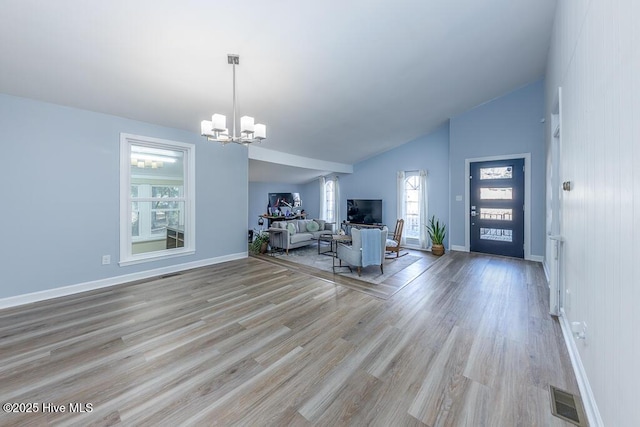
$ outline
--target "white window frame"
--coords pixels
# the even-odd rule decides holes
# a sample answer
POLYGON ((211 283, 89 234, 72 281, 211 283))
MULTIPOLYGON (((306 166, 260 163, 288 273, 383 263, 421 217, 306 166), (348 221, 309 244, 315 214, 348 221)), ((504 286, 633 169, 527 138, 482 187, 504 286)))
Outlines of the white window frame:
POLYGON ((124 133, 120 133, 120 256, 119 265, 123 266, 165 259, 180 256, 195 254, 195 146, 192 144, 124 133), (132 203, 131 190, 131 149, 132 145, 183 152, 184 172, 183 193, 180 201, 184 201, 184 232, 185 238, 184 247, 161 250, 136 254, 132 254, 132 244, 137 239, 131 236, 132 203))
POLYGON ((403 204, 404 202, 405 223, 403 237, 405 240, 405 246, 415 248, 420 248, 420 225, 423 221, 420 217, 419 195, 415 202, 417 206, 418 234, 414 237, 408 233, 410 224, 409 217, 410 216, 408 208, 408 195, 407 186, 410 179, 414 178, 418 180, 418 187, 417 192, 421 192, 420 183, 420 175, 418 171, 405 171, 404 184, 404 197, 403 204))
POLYGON ((330 179, 325 182, 324 190, 325 204, 325 217, 327 222, 335 222, 336 203, 335 192, 335 184, 334 180, 330 179), (329 200, 329 196, 331 193, 331 200, 329 200))

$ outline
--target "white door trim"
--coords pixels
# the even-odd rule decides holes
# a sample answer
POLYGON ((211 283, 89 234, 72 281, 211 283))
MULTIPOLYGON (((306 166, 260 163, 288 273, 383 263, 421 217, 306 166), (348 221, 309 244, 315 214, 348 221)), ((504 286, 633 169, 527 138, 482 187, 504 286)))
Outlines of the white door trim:
POLYGON ((465 159, 465 251, 470 252, 470 186, 469 182, 470 170, 470 163, 475 162, 516 159, 524 158, 525 174, 525 190, 524 235, 524 258, 527 260, 539 261, 539 257, 531 258, 531 216, 530 212, 531 198, 531 153, 514 154, 476 158, 471 158, 465 159))

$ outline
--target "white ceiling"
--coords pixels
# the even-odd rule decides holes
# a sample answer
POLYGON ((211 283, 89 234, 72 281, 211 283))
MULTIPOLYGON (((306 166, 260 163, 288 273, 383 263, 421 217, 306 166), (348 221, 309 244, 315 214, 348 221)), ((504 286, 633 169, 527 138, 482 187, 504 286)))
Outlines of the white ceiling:
MULTIPOLYGON (((225 1, 93 0, 1 0, 0 9, 0 92, 86 109, 198 132, 200 121, 215 112, 231 116, 232 69, 225 56, 230 52, 241 55, 237 70, 239 115, 250 115, 267 125, 267 139, 261 147, 316 159, 352 164, 397 146, 429 132, 452 116, 543 77, 556 0, 325 0, 320 2, 240 0, 225 1)), ((259 161, 250 161, 253 169, 259 161)))

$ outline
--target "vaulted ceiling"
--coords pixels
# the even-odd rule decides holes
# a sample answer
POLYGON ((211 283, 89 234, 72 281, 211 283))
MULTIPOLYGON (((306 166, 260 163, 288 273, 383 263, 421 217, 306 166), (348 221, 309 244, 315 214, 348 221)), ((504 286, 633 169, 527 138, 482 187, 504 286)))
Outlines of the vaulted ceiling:
MULTIPOLYGON (((250 115, 267 125, 267 139, 261 147, 309 158, 352 164, 397 146, 429 132, 452 116, 543 77, 556 0, 328 0, 310 3, 297 0, 170 1, 132 0, 87 1, 83 0, 1 0, 0 11, 0 92, 86 109, 198 132, 200 122, 216 112, 232 116, 232 67, 226 63, 228 52, 241 55, 237 74, 239 115, 250 115)), ((252 170, 264 169, 263 165, 252 164, 252 170)))

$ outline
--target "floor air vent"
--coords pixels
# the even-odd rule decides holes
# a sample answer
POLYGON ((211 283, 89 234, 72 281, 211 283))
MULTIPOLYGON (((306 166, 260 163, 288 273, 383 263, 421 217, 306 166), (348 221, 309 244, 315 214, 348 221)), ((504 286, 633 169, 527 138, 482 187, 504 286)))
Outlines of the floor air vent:
POLYGON ((586 418, 580 397, 573 394, 557 388, 553 386, 550 386, 551 398, 552 414, 564 420, 574 424, 580 427, 587 427, 586 418))
POLYGON ((177 273, 170 273, 160 276, 161 279, 163 279, 178 276, 182 274, 179 272, 175 272, 177 273))

